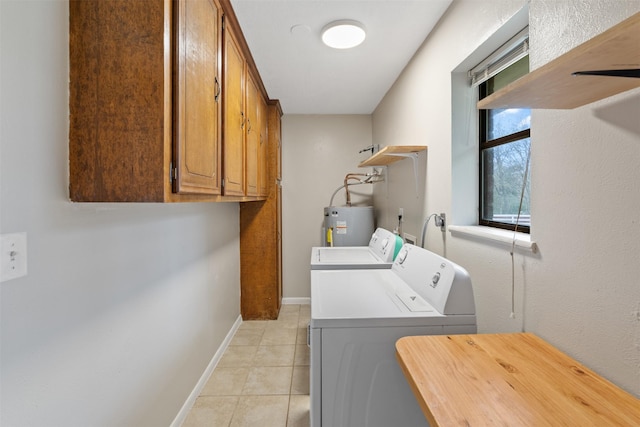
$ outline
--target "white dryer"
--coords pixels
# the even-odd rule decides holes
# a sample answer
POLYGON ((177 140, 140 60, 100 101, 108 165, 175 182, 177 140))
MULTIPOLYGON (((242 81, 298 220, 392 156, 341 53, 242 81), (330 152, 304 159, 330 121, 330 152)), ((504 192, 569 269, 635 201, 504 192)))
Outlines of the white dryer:
POLYGON ((313 247, 311 251, 311 256, 310 265, 312 270, 321 269, 333 270, 338 269, 390 269, 394 259, 402 245, 402 239, 393 233, 383 228, 377 228, 372 235, 368 246, 319 247, 313 247))
POLYGON ((398 427, 429 426, 395 358, 395 342, 403 336, 477 333, 474 298, 470 277, 462 267, 434 253, 406 243, 396 258, 391 269, 365 270, 311 270, 311 318, 309 326, 311 353, 311 427, 353 426, 370 427, 398 427))

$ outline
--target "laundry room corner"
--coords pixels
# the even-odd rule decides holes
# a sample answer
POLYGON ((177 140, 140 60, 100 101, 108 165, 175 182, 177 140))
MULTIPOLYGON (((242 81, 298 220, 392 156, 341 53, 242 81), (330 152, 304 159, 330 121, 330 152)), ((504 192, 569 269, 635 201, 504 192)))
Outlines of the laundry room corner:
MULTIPOLYGON (((371 115, 285 115, 282 120, 283 168, 283 215, 283 298, 310 298, 309 254, 312 247, 321 245, 321 232, 324 207, 329 206, 332 196, 337 189, 342 186, 347 173, 365 173, 371 171, 356 166, 371 153, 358 153, 364 148, 371 145, 372 141, 371 115)), ((372 185, 360 185, 350 190, 352 206, 372 206, 372 185)), ((333 199, 333 205, 338 206, 345 205, 345 190, 338 190, 333 199)))

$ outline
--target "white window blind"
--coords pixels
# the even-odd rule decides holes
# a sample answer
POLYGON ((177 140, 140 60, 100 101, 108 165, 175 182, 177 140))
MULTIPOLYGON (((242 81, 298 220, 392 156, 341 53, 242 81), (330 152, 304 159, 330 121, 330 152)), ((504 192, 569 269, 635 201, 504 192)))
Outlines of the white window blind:
POLYGON ((469 72, 470 83, 473 88, 486 81, 519 60, 528 55, 529 51, 529 39, 528 26, 514 37, 495 51, 488 57, 472 69, 469 72))

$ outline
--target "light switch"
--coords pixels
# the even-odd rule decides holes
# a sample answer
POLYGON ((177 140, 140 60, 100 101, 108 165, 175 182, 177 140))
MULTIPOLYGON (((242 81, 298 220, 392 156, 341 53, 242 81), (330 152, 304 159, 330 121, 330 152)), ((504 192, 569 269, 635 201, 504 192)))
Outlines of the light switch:
POLYGON ((23 233, 16 233, 0 235, 0 282, 2 282, 27 275, 27 235, 24 231, 23 233))

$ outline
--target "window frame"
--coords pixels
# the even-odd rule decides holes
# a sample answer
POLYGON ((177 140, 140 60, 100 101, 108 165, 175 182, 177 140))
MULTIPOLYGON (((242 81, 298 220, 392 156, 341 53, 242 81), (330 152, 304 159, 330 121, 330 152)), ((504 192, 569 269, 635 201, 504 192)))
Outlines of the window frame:
MULTIPOLYGON (((530 136, 530 128, 506 135, 493 139, 488 139, 489 125, 488 125, 490 109, 481 109, 479 112, 479 118, 478 171, 478 225, 485 226, 520 232, 530 234, 530 226, 525 224, 501 222, 484 219, 484 211, 486 194, 485 185, 485 177, 483 167, 483 152, 488 149, 523 140, 529 138, 529 143, 531 143, 530 136)), ((479 99, 483 99, 487 94, 488 80, 478 84, 478 91, 479 99)))

